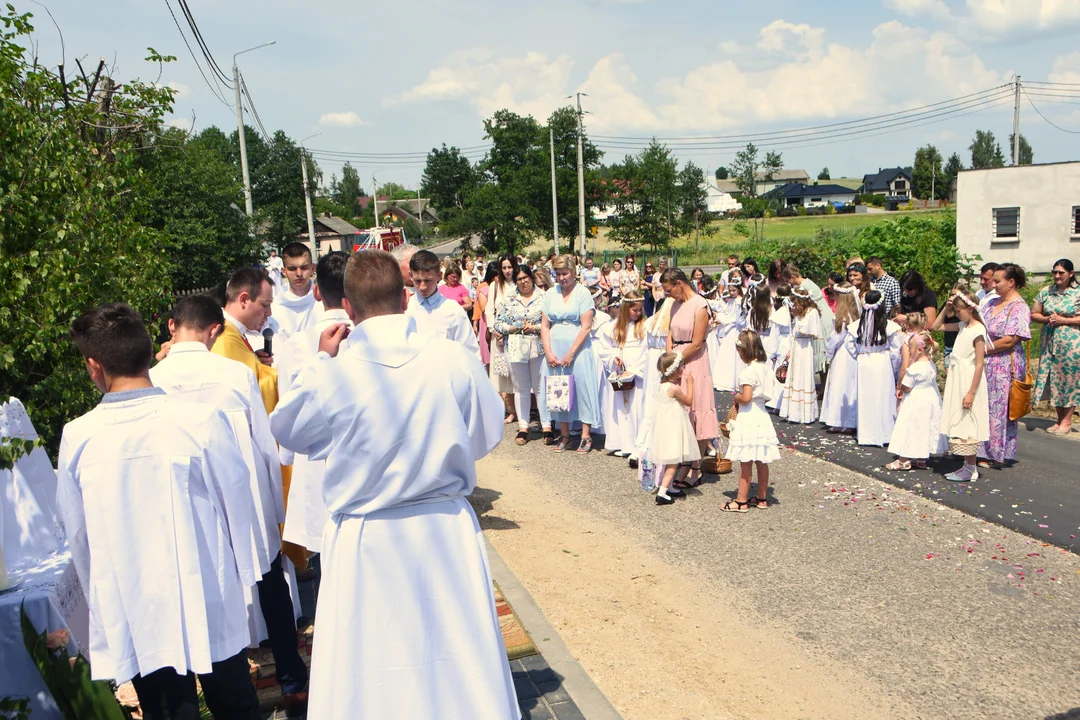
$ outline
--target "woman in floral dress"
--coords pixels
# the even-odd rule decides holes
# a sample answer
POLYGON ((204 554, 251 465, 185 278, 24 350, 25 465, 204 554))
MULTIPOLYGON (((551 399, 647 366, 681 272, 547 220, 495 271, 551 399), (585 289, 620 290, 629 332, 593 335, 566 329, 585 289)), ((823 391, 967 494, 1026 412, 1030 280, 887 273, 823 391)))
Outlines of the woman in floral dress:
POLYGON ((1032 310, 1032 320, 1045 325, 1041 337, 1040 361, 1034 400, 1048 400, 1056 409, 1058 420, 1047 432, 1064 435, 1070 433, 1074 409, 1080 401, 1080 288, 1075 280, 1073 262, 1062 258, 1053 265, 1053 283, 1042 289, 1036 298, 1032 310))
POLYGON ((1026 276, 1023 269, 1013 263, 1005 263, 993 275, 998 296, 984 303, 981 310, 986 328, 992 342, 986 353, 985 371, 989 401, 989 425, 990 439, 979 446, 980 467, 988 468, 1016 458, 1018 422, 1009 419, 1009 398, 1012 378, 1022 379, 1026 376, 1027 364, 1023 342, 1030 339, 1030 310, 1018 292, 1026 284, 1026 276))

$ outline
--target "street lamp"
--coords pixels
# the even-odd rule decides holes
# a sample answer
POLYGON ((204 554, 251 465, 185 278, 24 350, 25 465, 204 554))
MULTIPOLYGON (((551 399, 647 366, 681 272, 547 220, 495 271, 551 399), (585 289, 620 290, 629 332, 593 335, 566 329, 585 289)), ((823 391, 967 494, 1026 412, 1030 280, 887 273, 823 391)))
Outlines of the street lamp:
POLYGON ((374 219, 376 228, 380 228, 380 223, 378 214, 377 197, 377 185, 375 175, 376 173, 381 171, 386 168, 380 168, 372 171, 372 198, 374 219))
POLYGON ((238 55, 276 44, 274 40, 233 54, 233 77, 240 149, 243 181, 244 183, 245 205, 246 212, 249 218, 253 215, 253 206, 247 158, 245 132, 242 111, 239 73, 236 59, 238 55))

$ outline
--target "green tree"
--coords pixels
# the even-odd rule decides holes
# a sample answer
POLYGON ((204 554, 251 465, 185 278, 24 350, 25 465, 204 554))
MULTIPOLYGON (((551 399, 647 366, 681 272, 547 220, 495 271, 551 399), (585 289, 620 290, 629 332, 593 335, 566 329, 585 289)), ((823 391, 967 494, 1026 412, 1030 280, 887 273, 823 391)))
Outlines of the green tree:
MULTIPOLYGON (((559 231, 561 244, 571 253, 575 252, 579 233, 579 216, 577 170, 577 114, 574 108, 567 106, 555 110, 548 118, 546 126, 540 127, 536 141, 539 152, 531 156, 534 165, 527 170, 532 190, 533 202, 537 202, 537 234, 551 238, 553 225, 551 199, 550 168, 550 130, 554 136, 557 198, 559 213, 559 231)), ((593 210, 606 201, 605 194, 606 185, 602 182, 598 171, 603 153, 584 134, 582 152, 584 170, 586 227, 592 226, 593 210)))
POLYGON ((948 196, 948 180, 942 165, 942 156, 934 145, 927 145, 916 150, 912 173, 912 193, 915 198, 924 199, 940 199, 948 196))
MULTIPOLYGON (((63 423, 89 410, 101 397, 87 379, 81 358, 67 334, 71 321, 85 310, 103 302, 125 301, 141 312, 156 334, 159 316, 169 301, 170 280, 168 264, 160 260, 171 248, 160 232, 137 222, 146 202, 147 180, 138 159, 172 107, 172 91, 153 82, 111 78, 103 70, 63 81, 23 49, 35 46, 30 14, 19 14, 10 6, 0 17, 0 211, 0 252, 8 280, 0 285, 0 388, 25 402, 35 424, 54 457, 63 423)), ((157 65, 170 59, 151 50, 147 60, 157 65)))
POLYGON ((262 254, 261 243, 253 237, 245 214, 242 184, 230 162, 218 152, 219 131, 211 127, 190 139, 185 132, 171 128, 151 138, 136 162, 146 175, 147 182, 138 219, 141 223, 158 231, 172 249, 165 259, 174 287, 180 289, 212 287, 233 269, 259 260, 262 254))
POLYGON ((361 185, 358 171, 347 161, 342 168, 342 177, 340 181, 332 178, 330 188, 330 195, 334 202, 347 210, 343 217, 355 217, 359 212, 360 208, 358 198, 365 194, 361 185))
POLYGON ((732 176, 737 186, 747 197, 756 197, 757 193, 756 185, 760 174, 761 179, 770 180, 774 177, 775 173, 783 169, 783 162, 781 153, 771 152, 766 153, 764 160, 758 160, 759 149, 750 142, 745 149, 737 153, 731 168, 732 176))
POLYGON ((668 148, 654 139, 648 147, 635 156, 627 156, 617 171, 619 179, 614 182, 613 203, 617 212, 611 223, 611 237, 630 249, 646 247, 655 252, 669 247, 675 235, 680 233, 682 209, 680 201, 684 199, 680 194, 678 163, 668 148))
MULTIPOLYGON (((1019 165, 1033 165, 1033 150, 1026 137, 1021 132, 1019 143, 1019 165)), ((1010 133, 1008 147, 1011 154, 1014 142, 1015 134, 1010 133)))
POLYGON ((948 159, 945 164, 943 171, 947 184, 951 187, 951 183, 956 179, 960 171, 964 170, 964 166, 961 158, 958 153, 953 153, 948 159))
POLYGON ((996 140, 992 131, 986 131, 978 130, 969 149, 971 153, 971 169, 979 169, 999 167, 1003 167, 1005 163, 1000 144, 996 140))
POLYGON ((831 180, 830 172, 828 167, 824 167, 817 177, 818 181, 825 180, 831 180))
POLYGON ((725 180, 729 178, 730 172, 728 168, 724 166, 719 166, 715 172, 715 178, 718 180, 725 180))
POLYGON ((465 209, 465 199, 475 189, 478 182, 478 175, 472 164, 457 147, 447 147, 444 143, 441 148, 434 148, 428 153, 421 183, 421 192, 434 206, 440 212, 442 220, 446 220, 465 209))

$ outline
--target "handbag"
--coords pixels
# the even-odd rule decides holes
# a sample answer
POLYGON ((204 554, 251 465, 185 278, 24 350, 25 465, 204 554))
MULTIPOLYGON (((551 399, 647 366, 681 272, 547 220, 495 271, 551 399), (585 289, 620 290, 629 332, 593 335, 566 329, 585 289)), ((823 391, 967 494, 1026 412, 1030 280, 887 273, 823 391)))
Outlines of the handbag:
POLYGON ((1033 396, 1034 380, 1030 370, 1029 343, 1021 342, 1022 346, 1029 361, 1026 365, 1025 378, 1021 380, 1015 377, 1015 354, 1010 348, 1010 375, 1011 381, 1008 402, 1008 421, 1015 421, 1029 414, 1033 408, 1033 396))
POLYGON ((544 387, 547 410, 551 412, 565 413, 574 411, 575 405, 575 385, 573 375, 547 375, 544 379, 544 387))
POLYGON ((786 361, 776 369, 775 376, 778 382, 782 384, 786 384, 787 379, 788 375, 789 363, 786 361))

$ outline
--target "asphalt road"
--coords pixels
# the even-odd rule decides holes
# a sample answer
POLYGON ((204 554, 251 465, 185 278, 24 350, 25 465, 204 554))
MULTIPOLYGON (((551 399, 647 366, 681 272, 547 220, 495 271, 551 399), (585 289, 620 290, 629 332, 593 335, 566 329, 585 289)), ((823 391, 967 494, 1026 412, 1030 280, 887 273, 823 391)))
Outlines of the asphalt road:
MULTIPOLYGON (((1080 551, 1080 485, 1077 481, 1077 462, 1080 457, 1080 444, 1075 440, 1056 437, 1045 432, 1051 421, 1032 417, 1021 420, 1017 462, 1000 470, 980 470, 980 477, 975 483, 955 483, 944 479, 944 475, 959 468, 962 463, 957 457, 931 458, 928 469, 900 472, 884 470, 884 466, 895 458, 883 448, 858 446, 853 436, 827 434, 821 424, 800 425, 773 418, 781 444, 863 474, 912 491, 929 499, 1075 552, 1080 551)), ((730 394, 717 392, 719 413, 722 418, 730 404, 730 394)))
MULTIPOLYGON (((1080 629, 1080 557, 943 505, 966 495, 931 472, 897 478, 870 470, 885 453, 819 445, 816 428, 799 432, 778 421, 787 447, 772 467, 771 508, 738 515, 719 512, 723 502, 734 494, 735 474, 712 477, 673 506, 658 508, 623 461, 601 452, 556 454, 537 441, 517 448, 511 427, 491 458, 478 463, 480 484, 472 498, 485 528, 512 570, 517 562, 534 568, 530 574, 515 571, 586 669, 618 707, 619 689, 660 695, 675 704, 702 694, 702 687, 726 669, 723 663, 698 667, 690 653, 684 666, 663 668, 655 677, 644 677, 609 650, 611 637, 634 639, 646 619, 618 611, 641 578, 638 566, 628 562, 625 574, 596 572, 598 567, 618 567, 623 558, 606 555, 604 539, 617 537, 693 582, 655 597, 647 618, 671 633, 651 636, 656 644, 633 649, 656 663, 668 656, 671 644, 767 647, 781 637, 788 652, 765 657, 760 667, 760 700, 678 717, 781 717, 769 712, 771 694, 790 692, 784 679, 824 657, 852 680, 846 693, 836 695, 838 705, 866 695, 882 697, 895 708, 873 717, 936 720, 943 718, 1057 718, 1080 712, 1080 662, 1074 646, 1080 629), (714 635, 700 615, 726 617, 732 608, 739 616, 714 635), (558 538, 537 532, 548 525, 560 529, 558 538), (700 623, 701 639, 684 639, 700 623), (861 468, 858 473, 837 465, 843 460, 861 468), (830 453, 828 462, 803 453, 830 453), (687 606, 690 596, 703 605, 687 606)), ((1035 498, 1049 498, 1064 485, 1065 467, 1051 457, 1032 459, 1043 451, 1061 458, 1056 444, 1040 444, 1035 432, 1024 432, 1019 466, 976 485, 971 501, 998 524, 1017 511, 1036 512, 1027 492, 1015 511, 1005 499, 1029 474, 1048 487, 1035 498)), ((1059 538, 1061 509, 1042 521, 1059 538)), ((835 717, 808 710, 797 717, 835 717)), ((1072 440, 1060 448, 1068 462, 1072 440)))

